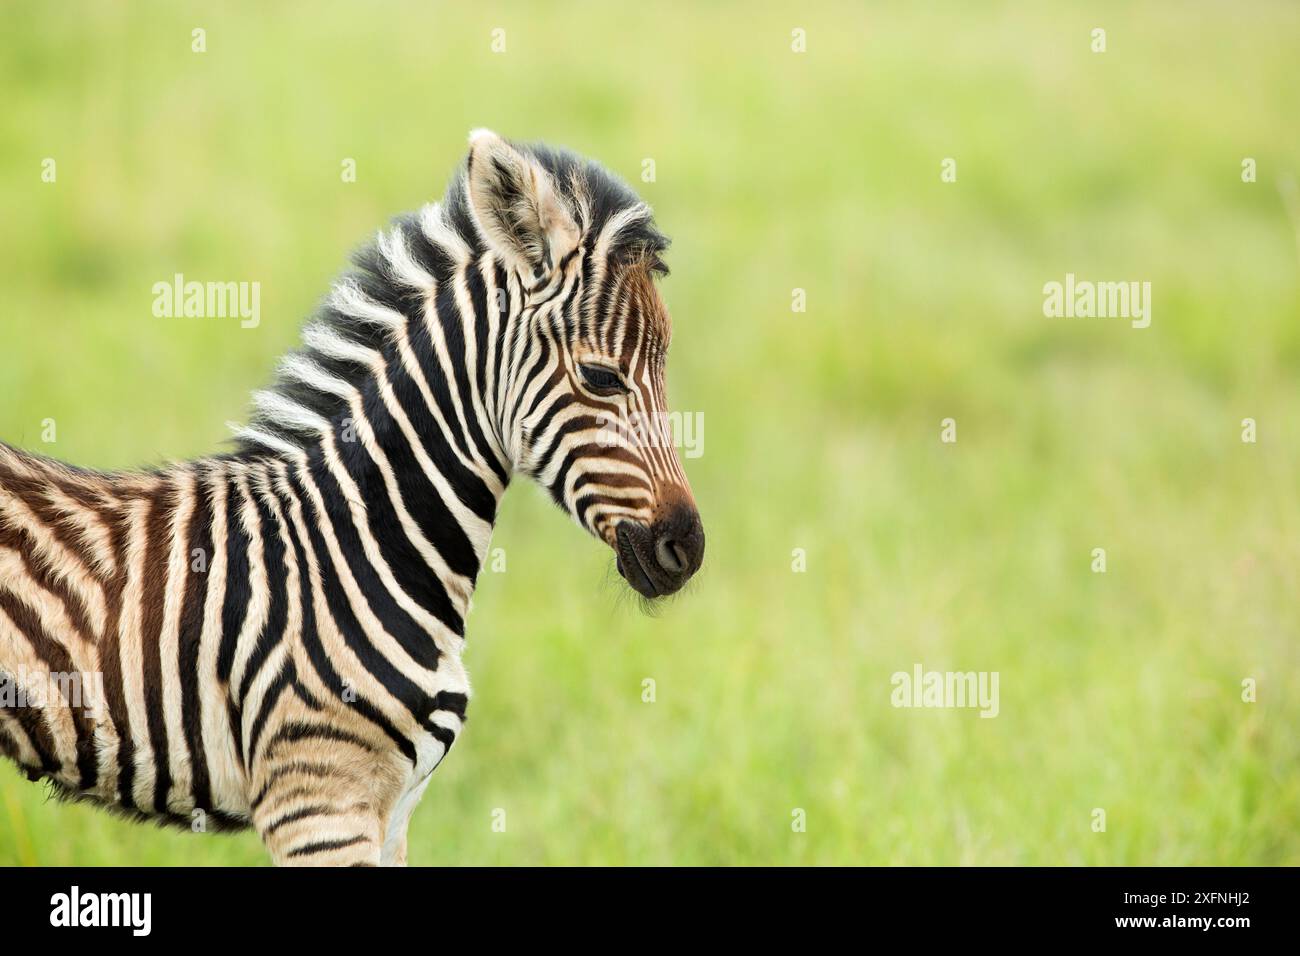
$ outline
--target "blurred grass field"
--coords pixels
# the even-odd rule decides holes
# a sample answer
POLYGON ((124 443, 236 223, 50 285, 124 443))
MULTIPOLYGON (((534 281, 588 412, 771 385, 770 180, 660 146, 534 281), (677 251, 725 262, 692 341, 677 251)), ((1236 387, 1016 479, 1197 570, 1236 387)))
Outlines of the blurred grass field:
MULTIPOLYGON (((624 598, 609 555, 523 482, 507 496, 493 546, 506 549, 507 572, 481 575, 466 657, 476 690, 468 731, 438 773, 411 825, 412 864, 1300 864, 1300 279, 1299 8, 1289 3, 1113 3, 1047 10, 1033 4, 794 4, 788 12, 746 5, 7 3, 0 32, 0 289, 0 439, 83 465, 118 469, 216 451, 351 250, 395 214, 440 197, 472 126, 571 146, 632 181, 674 240, 664 292, 676 322, 668 385, 675 408, 705 413, 705 455, 686 462, 708 531, 707 563, 693 590, 650 619, 624 598), (890 675, 913 667, 1000 672, 1000 714, 892 708, 890 675), (1065 277, 1152 282, 1153 323, 1043 317, 1042 285, 1065 277), (260 281, 262 321, 153 318, 151 284, 179 272, 194 280, 260 281), (940 182, 943 158, 958 160, 958 182, 940 182), (940 420, 952 417, 959 441, 940 443, 940 420), (1257 160, 1258 182, 1241 182, 1242 158, 1257 160), (1258 421, 1258 443, 1240 441, 1245 417, 1258 421), (1090 51, 1092 28, 1107 30, 1107 52, 1090 51), (1096 547, 1107 549, 1107 574, 1089 570, 1096 547), (806 29, 807 53, 791 52, 792 29, 806 29), (57 182, 41 182, 43 158, 57 160, 57 182), (807 312, 791 312, 792 289, 806 289, 807 312), (193 28, 206 29, 206 53, 191 52, 193 28), (1243 679, 1257 681, 1258 702, 1241 701, 1243 679), (341 182, 343 159, 356 159, 357 182, 341 182), (807 572, 792 573, 793 549, 805 549, 807 572), (792 832, 793 809, 806 810, 807 832, 792 832), (505 29, 505 53, 491 52, 493 28, 505 29), (656 681, 656 703, 642 703, 643 679, 656 681)), ((0 864, 264 864, 257 838, 158 831, 50 800, 6 763, 0 770, 0 864)))

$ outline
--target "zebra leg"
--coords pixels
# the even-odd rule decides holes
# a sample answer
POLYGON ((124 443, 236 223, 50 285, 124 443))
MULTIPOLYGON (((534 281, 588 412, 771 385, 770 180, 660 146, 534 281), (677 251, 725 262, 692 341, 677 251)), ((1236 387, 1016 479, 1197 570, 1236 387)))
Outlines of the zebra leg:
POLYGON ((372 801, 360 790, 349 793, 338 785, 313 786, 291 772, 283 785, 274 787, 254 812, 254 825, 277 866, 379 866, 383 841, 383 822, 372 801))
POLYGON ((262 768, 251 803, 252 821, 277 866, 380 866, 394 799, 393 775, 382 759, 364 767, 340 754, 311 753, 297 748, 285 751, 262 768))

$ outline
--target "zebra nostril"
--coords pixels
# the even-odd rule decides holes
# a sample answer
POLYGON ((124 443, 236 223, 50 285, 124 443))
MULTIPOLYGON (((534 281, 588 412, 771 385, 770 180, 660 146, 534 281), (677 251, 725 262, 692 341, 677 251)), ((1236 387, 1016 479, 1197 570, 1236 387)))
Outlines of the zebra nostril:
POLYGON ((656 543, 656 558, 663 569, 673 575, 680 575, 687 569, 689 561, 688 556, 682 545, 668 536, 661 536, 656 543))

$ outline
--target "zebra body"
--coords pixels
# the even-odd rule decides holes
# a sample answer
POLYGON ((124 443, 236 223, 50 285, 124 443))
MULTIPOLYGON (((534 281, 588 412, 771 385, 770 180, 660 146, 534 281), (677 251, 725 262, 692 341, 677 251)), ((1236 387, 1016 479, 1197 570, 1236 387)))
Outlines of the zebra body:
POLYGON ((0 445, 0 748, 34 778, 48 778, 60 792, 196 829, 254 826, 280 864, 405 863, 407 822, 433 772, 463 728, 471 686, 461 659, 470 600, 504 489, 517 471, 535 479, 586 529, 615 549, 621 574, 650 599, 679 589, 702 561, 703 533, 685 477, 663 424, 663 372, 670 325, 653 280, 666 242, 652 227, 648 208, 602 169, 562 151, 516 146, 480 130, 444 201, 397 221, 339 282, 268 390, 257 394, 237 451, 146 473, 98 475, 0 445))

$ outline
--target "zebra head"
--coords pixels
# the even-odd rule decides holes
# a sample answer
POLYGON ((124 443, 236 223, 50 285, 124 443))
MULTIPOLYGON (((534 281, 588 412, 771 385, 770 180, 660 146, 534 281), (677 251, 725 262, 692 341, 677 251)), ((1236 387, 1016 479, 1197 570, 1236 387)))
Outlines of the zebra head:
POLYGON ((678 591, 700 567, 705 544, 702 524, 672 436, 663 380, 672 324, 654 279, 667 271, 659 256, 669 243, 653 226, 649 207, 601 167, 563 151, 513 145, 489 131, 472 133, 462 196, 483 243, 508 277, 496 305, 503 319, 502 349, 509 363, 498 433, 517 470, 535 478, 577 522, 615 550, 618 571, 639 594, 651 599, 678 591))

